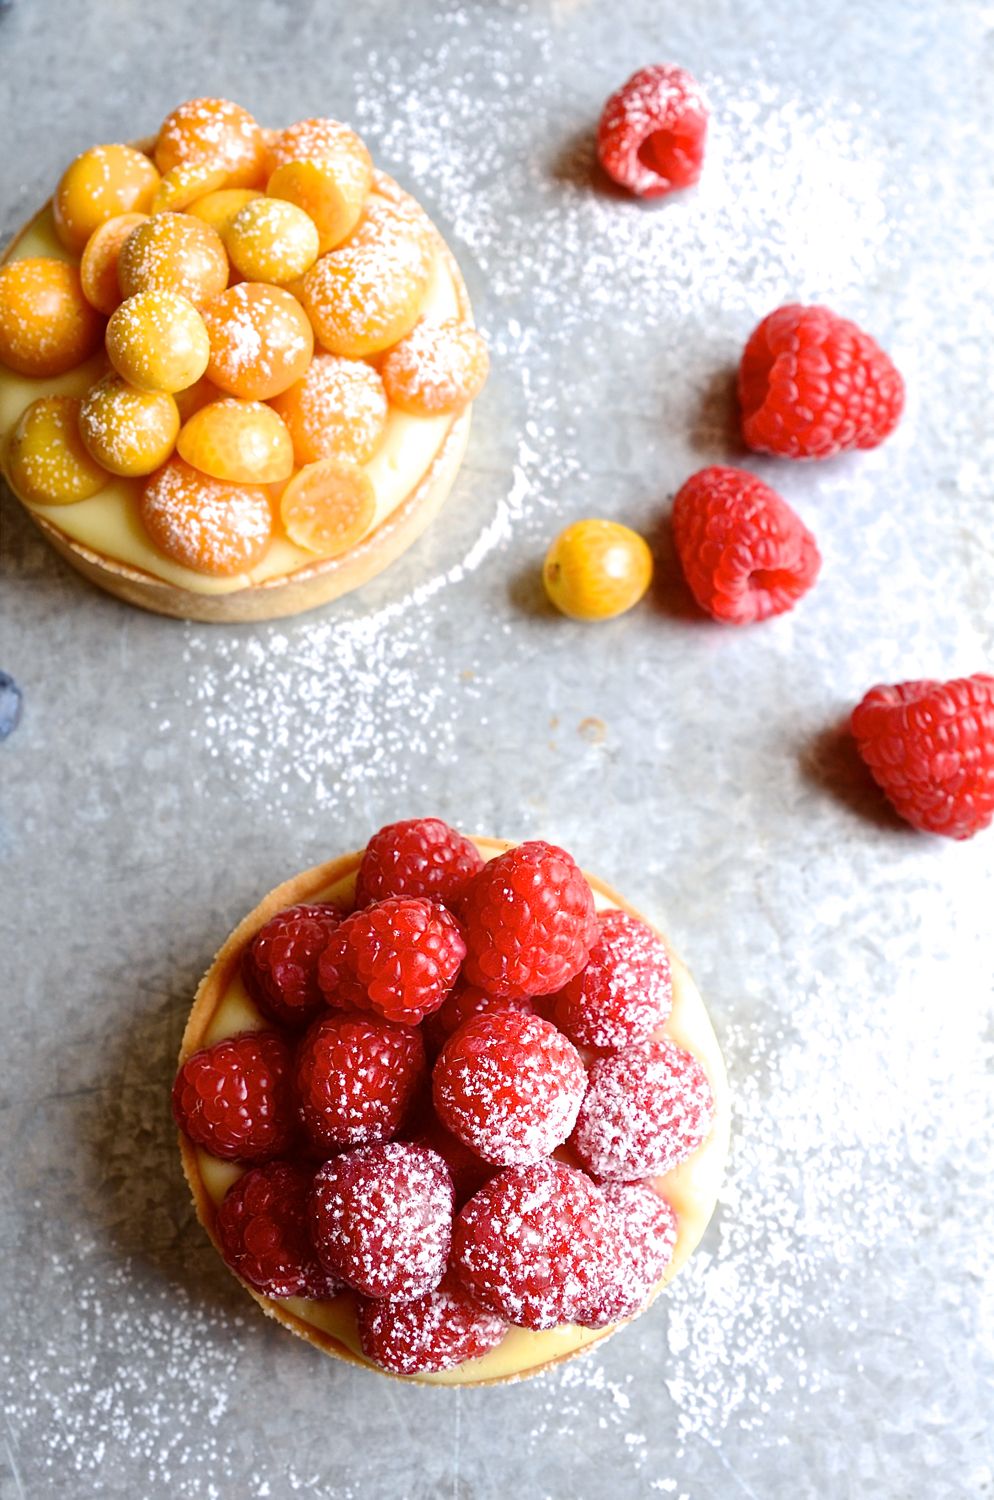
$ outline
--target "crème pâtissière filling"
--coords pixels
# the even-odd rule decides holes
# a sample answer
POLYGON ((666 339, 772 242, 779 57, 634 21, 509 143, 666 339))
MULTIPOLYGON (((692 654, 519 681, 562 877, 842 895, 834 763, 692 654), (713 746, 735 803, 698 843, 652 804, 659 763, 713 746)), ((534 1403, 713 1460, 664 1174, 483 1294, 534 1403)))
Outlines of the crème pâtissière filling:
MULTIPOLYGON (((491 998, 474 983, 474 918, 460 901, 452 900, 469 951, 440 1010, 402 1021, 370 976, 348 979, 345 936, 352 926, 381 933, 372 946, 382 958, 385 929, 425 915, 396 898, 378 899, 358 852, 308 871, 275 890, 232 934, 200 987, 184 1039, 176 1091, 183 1157, 199 1216, 227 1261, 265 1311, 330 1354, 434 1383, 456 1384, 517 1379, 577 1353, 637 1312, 681 1268, 703 1235, 715 1204, 728 1144, 729 1106, 722 1058, 698 991, 681 963, 667 951, 661 961, 673 980, 657 1026, 643 1008, 634 1046, 574 1047, 560 1028, 580 1038, 568 985, 554 1000, 491 998), (664 1257, 633 1302, 597 1291, 595 1235, 570 1274, 593 1277, 582 1291, 558 1288, 548 1301, 534 1286, 534 1266, 526 1268, 527 1295, 500 1282, 522 1269, 475 1262, 471 1223, 499 1211, 487 1196, 526 1189, 536 1202, 556 1174, 553 1188, 579 1194, 582 1211, 571 1234, 577 1245, 606 1200, 646 1193, 669 1217, 664 1257), (208 1142, 221 1123, 201 1118, 228 1070, 278 1068, 279 1047, 287 1048, 294 1104, 305 1123, 304 1137, 266 1146, 279 1160, 257 1167, 236 1154, 250 1148, 228 1141, 219 1155, 208 1142), (601 1127, 614 1108, 607 1074, 652 1057, 654 1086, 674 1089, 668 1114, 644 1157, 621 1158, 601 1127), (482 1050, 491 1063, 510 1045, 522 1078, 533 1067, 535 1046, 544 1060, 529 1083, 526 1128, 503 1134, 492 1076, 482 1091, 482 1125, 451 1105, 459 1055, 476 1050, 490 1025, 482 1050), (299 1211, 318 1244, 321 1263, 284 1296, 286 1266, 271 1244, 266 1194, 279 1196, 281 1174, 298 1177, 299 1211), (324 991, 298 1019, 265 998, 260 1009, 259 962, 299 985, 301 971, 281 967, 324 944, 320 922, 330 921, 331 945, 321 961, 324 991), (411 1257, 362 1251, 363 1234, 388 1210, 399 1172, 402 1207, 397 1233, 417 1221, 411 1257), (341 1101, 356 1098, 348 1077, 383 1079, 374 1060, 388 1057, 396 1096, 390 1105, 364 1098, 343 1124, 341 1101), (479 1350, 470 1358, 444 1357, 446 1319, 465 1320, 467 1287, 481 1320, 476 1343, 453 1336, 449 1348, 479 1350), (435 1265, 437 1222, 418 1216, 449 1169, 455 1184, 455 1206, 440 1209, 446 1242, 435 1265), (350 1209, 373 1201, 373 1220, 342 1231, 350 1209), (356 1171, 373 1173, 365 1191, 345 1180, 356 1171), (366 1048, 365 1074, 348 1049, 366 1048), (563 1117, 555 1113, 573 1088, 579 1089, 563 1117), (418 1081, 399 1104, 407 1071, 418 1081), (545 1069, 556 1076, 549 1093, 542 1092, 545 1069), (375 1111, 396 1107, 392 1121, 375 1111)), ((625 943, 662 944, 617 893, 587 876, 601 947, 591 947, 584 974, 606 964, 603 945, 621 942, 626 957, 611 983, 629 989, 625 943)), ((486 871, 507 852, 551 847, 464 840, 486 871)), ((637 1083, 623 1085, 622 1114, 640 1091, 637 1083)), ((444 923, 433 954, 455 940, 444 923)))
POLYGON ((379 528, 420 484, 486 377, 487 361, 455 263, 420 207, 374 167, 361 140, 347 126, 325 119, 303 121, 282 131, 265 130, 236 104, 205 98, 181 106, 168 117, 148 152, 126 145, 95 146, 70 164, 48 205, 14 242, 0 271, 0 433, 5 477, 29 510, 89 550, 195 594, 227 594, 289 576, 350 551, 379 528))

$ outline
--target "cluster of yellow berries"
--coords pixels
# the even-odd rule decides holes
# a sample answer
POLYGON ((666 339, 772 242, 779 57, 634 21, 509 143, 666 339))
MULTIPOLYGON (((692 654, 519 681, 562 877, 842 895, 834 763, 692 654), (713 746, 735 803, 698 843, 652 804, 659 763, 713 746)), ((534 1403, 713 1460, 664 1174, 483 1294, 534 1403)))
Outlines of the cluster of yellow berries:
POLYGON ((82 398, 46 394, 27 405, 8 441, 3 461, 15 489, 30 502, 69 505, 99 493, 112 475, 145 479, 138 506, 147 534, 168 557, 204 573, 228 576, 252 567, 269 545, 275 518, 295 544, 325 557, 344 550, 368 529, 376 507, 372 484, 364 468, 385 434, 390 403, 417 416, 456 411, 474 398, 487 376, 487 350, 475 330, 457 319, 429 324, 418 319, 436 261, 432 230, 416 206, 375 192, 370 157, 359 136, 335 120, 307 120, 275 133, 230 101, 200 98, 179 106, 162 124, 151 155, 128 145, 99 145, 76 158, 59 181, 52 207, 56 233, 71 259, 29 256, 0 267, 0 362, 24 377, 47 381, 94 360, 94 382, 82 398))

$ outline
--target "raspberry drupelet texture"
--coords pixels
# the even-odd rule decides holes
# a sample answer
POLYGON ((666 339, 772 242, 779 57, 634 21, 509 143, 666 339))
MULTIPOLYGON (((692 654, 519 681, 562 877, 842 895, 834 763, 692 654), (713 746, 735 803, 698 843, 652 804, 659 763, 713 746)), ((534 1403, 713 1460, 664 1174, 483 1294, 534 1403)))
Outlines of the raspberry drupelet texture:
POLYGON ((295 1029, 306 1028, 327 1003, 318 984, 317 967, 319 958, 342 919, 341 911, 331 905, 301 903, 275 915, 256 935, 243 954, 241 968, 243 982, 251 997, 269 1019, 295 1029))
POLYGON ((414 1300, 362 1299, 356 1314, 362 1352, 376 1365, 396 1373, 408 1375, 446 1370, 471 1359, 477 1359, 501 1342, 509 1327, 504 1319, 478 1305, 454 1275, 448 1273, 436 1289, 414 1300))
POLYGON ((602 1193, 583 1173, 552 1159, 526 1166, 509 1168, 497 1175, 468 1202, 454 1221, 451 1267, 477 1300, 513 1324, 536 1330, 550 1328, 573 1321, 578 1312, 589 1306, 616 1251, 616 1233, 602 1193))
POLYGON ((668 1039, 638 1044, 596 1060, 590 1068, 588 1087, 570 1143, 580 1163, 597 1179, 629 1181, 666 1173, 693 1153, 707 1137, 714 1112, 714 1099, 706 1073, 695 1057, 668 1039))
POLYGON ((989 825, 994 817, 994 675, 977 674, 943 683, 927 680, 874 686, 853 712, 851 723, 860 754, 898 813, 918 829, 965 840, 989 825))
POLYGON ((389 1140, 400 1128, 427 1070, 421 1034, 415 1029, 390 1023, 380 1018, 352 1012, 335 1012, 318 1018, 303 1039, 297 1053, 295 1074, 302 1121, 312 1145, 329 1153, 350 1146, 389 1140))
POLYGON ((698 604, 714 617, 729 624, 750 624, 789 610, 815 582, 822 562, 814 537, 793 510, 774 490, 747 472, 724 466, 711 466, 690 477, 675 496, 672 519, 675 544, 688 583, 698 604))
POLYGON ((468 885, 459 909, 468 951, 463 970, 466 981, 497 997, 519 998, 555 992, 584 967, 598 932, 592 892, 581 870, 564 850, 540 840, 522 843, 487 863, 468 885))
POLYGON ((882 443, 896 427, 904 406, 904 383, 888 355, 852 322, 819 305, 787 304, 767 316, 752 333, 744 350, 737 380, 745 442, 753 449, 791 458, 827 458, 852 449, 870 449, 882 443))
POLYGON ((387 1297, 408 1300, 425 1295, 437 1287, 445 1272, 451 1241, 453 1198, 452 1180, 443 1161, 433 1152, 409 1143, 394 1143, 360 1148, 323 1165, 314 1178, 312 1231, 321 1265, 370 1298, 387 1297))
POLYGON ((499 1165, 526 1164, 544 1158, 569 1137, 588 1083, 582 1061, 572 1044, 549 1021, 510 1010, 475 1015, 448 1040, 433 1071, 433 1095, 436 1113, 447 1128, 486 1161, 499 1165))
POLYGON ((672 982, 668 952, 662 942, 645 923, 621 910, 611 910, 598 917, 599 934, 591 950, 587 966, 558 993, 546 1002, 546 1014, 575 1045, 603 1049, 623 1047, 646 1039, 669 1015, 672 1003, 672 982))
POLYGON ((459 900, 468 882, 483 866, 483 859, 472 842, 437 817, 401 821, 381 828, 369 841, 362 857, 356 888, 356 908, 393 896, 414 896, 431 898, 451 907, 459 900))
POLYGON ((476 986, 466 984, 458 980, 438 1011, 426 1017, 422 1029, 429 1058, 436 1058, 449 1038, 471 1017, 487 1012, 510 1009, 529 1015, 537 1013, 531 998, 493 997, 476 986))
POLYGON ((387 898, 348 916, 334 934, 319 961, 318 978, 329 1004, 373 1011, 387 1019, 413 1026, 441 1005, 456 981, 466 948, 457 920, 437 901, 401 896, 387 898))
POLYGON ((635 1316, 643 1310, 653 1289, 661 1279, 672 1258, 678 1234, 678 1221, 673 1209, 648 1182, 614 1182, 603 1185, 602 1193, 617 1234, 617 1254, 588 1304, 577 1314, 576 1321, 588 1327, 604 1327, 635 1316))
POLYGON ((195 1052, 182 1066, 172 1088, 172 1112, 177 1125, 194 1143, 218 1158, 258 1163, 280 1156, 289 1149, 297 1129, 291 1089, 291 1056, 284 1040, 274 1032, 247 1032, 195 1052))
POLYGON ((309 1203, 314 1171, 288 1161, 275 1161, 252 1169, 230 1187, 217 1213, 216 1234, 225 1263, 252 1287, 270 1297, 281 1298, 299 1296, 321 1300, 333 1298, 343 1290, 343 1283, 321 1268, 310 1235, 309 1203))
POLYGON ((709 110, 702 90, 689 73, 673 64, 661 64, 641 68, 607 101, 598 127, 597 150, 600 162, 612 179, 639 197, 653 198, 696 183, 701 175, 709 110))

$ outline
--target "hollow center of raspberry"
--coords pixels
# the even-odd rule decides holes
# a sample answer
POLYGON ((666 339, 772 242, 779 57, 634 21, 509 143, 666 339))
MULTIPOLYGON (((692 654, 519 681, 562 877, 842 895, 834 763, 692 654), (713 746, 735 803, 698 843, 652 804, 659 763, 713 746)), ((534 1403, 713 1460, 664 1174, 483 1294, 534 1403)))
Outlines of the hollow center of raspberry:
POLYGON ((773 592, 780 589, 790 589, 796 584, 797 580, 796 572, 786 569, 778 569, 767 570, 759 569, 750 573, 748 583, 750 590, 764 593, 773 592))
POLYGON ((689 137, 670 130, 659 130, 647 136, 638 149, 638 156, 643 165, 670 181, 676 186, 684 185, 688 171, 692 170, 688 157, 692 155, 694 143, 689 137))

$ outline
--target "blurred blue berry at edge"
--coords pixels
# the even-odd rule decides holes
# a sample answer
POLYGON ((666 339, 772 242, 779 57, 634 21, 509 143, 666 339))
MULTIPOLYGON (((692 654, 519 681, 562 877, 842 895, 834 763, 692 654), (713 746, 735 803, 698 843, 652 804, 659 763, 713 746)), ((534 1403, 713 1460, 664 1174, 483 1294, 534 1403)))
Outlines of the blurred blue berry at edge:
POLYGON ((5 740, 17 726, 21 715, 22 705, 22 692, 15 680, 7 673, 0 669, 0 741, 5 740))

